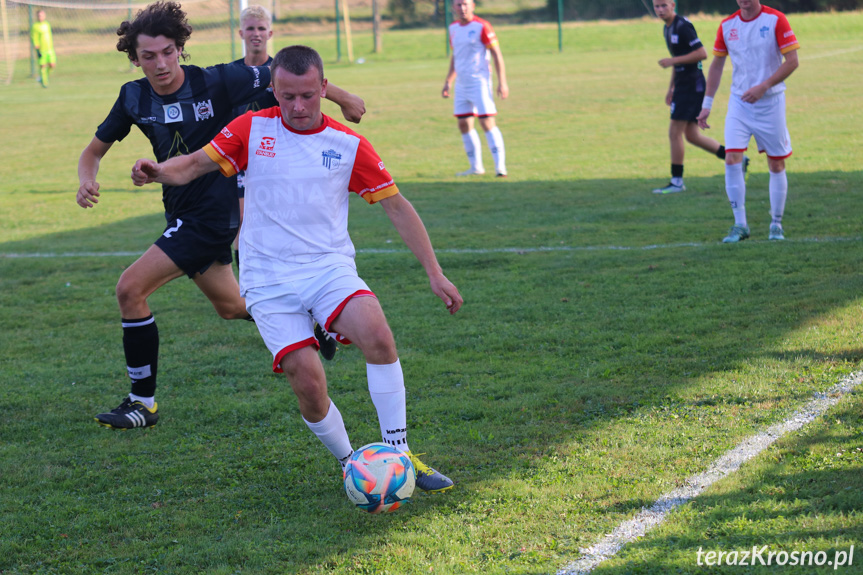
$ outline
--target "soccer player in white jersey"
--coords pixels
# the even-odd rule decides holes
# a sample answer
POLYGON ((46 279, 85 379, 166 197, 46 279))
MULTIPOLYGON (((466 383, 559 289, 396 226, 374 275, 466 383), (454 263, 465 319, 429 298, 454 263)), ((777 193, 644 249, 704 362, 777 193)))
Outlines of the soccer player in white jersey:
POLYGON ((320 102, 328 88, 319 54, 307 46, 293 46, 279 50, 272 64, 273 87, 279 106, 238 117, 201 150, 160 163, 141 159, 133 166, 132 179, 137 186, 152 182, 177 184, 217 170, 227 177, 245 169, 245 220, 240 234, 242 263, 240 278, 241 293, 273 358, 272 370, 285 373, 299 401, 299 409, 307 425, 343 466, 353 451, 341 415, 329 395, 313 329, 315 320, 344 343, 353 342, 365 355, 369 390, 378 415, 383 440, 408 453, 417 473, 417 486, 426 491, 443 491, 453 486, 452 480, 422 463, 407 445, 405 381, 392 334, 376 296, 357 274, 347 223, 349 193, 354 192, 371 204, 380 203, 398 232, 425 269, 432 290, 454 315, 464 302, 457 289, 442 273, 423 223, 410 203, 402 195, 368 140, 321 113, 320 102))
POLYGON ((714 97, 719 87, 726 59, 731 57, 733 71, 731 91, 725 125, 726 165, 726 190, 735 221, 723 243, 737 243, 751 236, 745 208, 746 187, 742 162, 751 137, 755 137, 759 152, 766 153, 769 172, 769 192, 771 215, 768 240, 785 240, 782 223, 788 188, 785 161, 793 152, 786 123, 784 82, 799 65, 797 51, 800 45, 784 14, 761 4, 759 0, 737 0, 739 10, 721 22, 713 50, 714 58, 709 69, 706 94, 698 120, 702 130, 710 127, 707 122, 714 97))
POLYGON ((493 61, 498 77, 497 94, 505 100, 509 94, 504 61, 496 35, 490 24, 474 14, 474 0, 453 0, 454 14, 459 18, 449 26, 450 41, 453 52, 442 92, 443 98, 449 98, 455 79, 454 111, 462 137, 465 150, 470 163, 469 169, 456 175, 463 176, 484 174, 481 143, 474 126, 474 117, 478 117, 494 160, 496 175, 502 177, 507 175, 504 140, 495 120, 497 112, 494 100, 489 58, 493 61))

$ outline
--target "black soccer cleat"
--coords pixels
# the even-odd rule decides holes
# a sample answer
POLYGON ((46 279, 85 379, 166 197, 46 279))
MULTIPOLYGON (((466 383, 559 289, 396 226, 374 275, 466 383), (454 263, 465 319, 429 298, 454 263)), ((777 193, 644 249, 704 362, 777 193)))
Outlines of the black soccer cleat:
POLYGON ((325 330, 317 323, 315 323, 314 330, 315 336, 319 344, 321 355, 328 361, 333 359, 337 350, 337 344, 335 338, 331 337, 329 333, 325 330))
POLYGON ((98 414, 94 419, 100 425, 113 429, 130 429, 138 427, 147 427, 155 425, 159 421, 158 405, 154 403, 152 410, 139 401, 132 401, 128 396, 118 407, 109 412, 98 414))

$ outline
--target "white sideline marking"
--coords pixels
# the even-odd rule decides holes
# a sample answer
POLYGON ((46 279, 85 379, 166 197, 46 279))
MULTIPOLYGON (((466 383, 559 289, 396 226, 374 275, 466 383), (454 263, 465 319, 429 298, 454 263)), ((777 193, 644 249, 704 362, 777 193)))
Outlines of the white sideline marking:
MULTIPOLYGON (((720 241, 707 243, 696 243, 658 244, 643 246, 545 246, 521 248, 517 247, 483 248, 463 248, 441 249, 434 250, 439 254, 495 254, 510 253, 521 254, 546 252, 617 251, 643 251, 692 247, 715 247, 724 246, 720 241)), ((64 252, 0 253, 0 258, 43 258, 47 259, 56 258, 91 257, 125 257, 140 256, 144 252, 136 251, 117 251, 113 252, 64 252)), ((808 238, 785 240, 781 243, 826 243, 859 242, 862 238, 858 237, 834 237, 808 238)), ((407 248, 367 248, 357 250, 357 254, 411 254, 407 248)), ((768 240, 755 240, 749 239, 745 244, 762 243, 768 243, 768 240)))
POLYGON ((610 533, 590 547, 581 549, 582 557, 558 571, 557 575, 586 575, 604 561, 617 554, 623 546, 643 536, 650 530, 663 522, 670 512, 699 495, 712 484, 738 470, 742 464, 751 459, 789 432, 797 431, 814 420, 839 402, 841 398, 860 384, 863 379, 863 371, 849 376, 823 393, 815 393, 816 397, 783 422, 769 427, 765 430, 744 440, 735 447, 721 456, 704 472, 688 478, 684 486, 663 494, 650 508, 641 510, 634 518, 621 523, 610 533))

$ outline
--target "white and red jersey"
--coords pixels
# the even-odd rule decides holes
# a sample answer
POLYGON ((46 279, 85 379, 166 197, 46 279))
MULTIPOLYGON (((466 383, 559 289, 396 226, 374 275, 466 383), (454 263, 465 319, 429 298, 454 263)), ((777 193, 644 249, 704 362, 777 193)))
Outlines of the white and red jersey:
POLYGON ((240 281, 242 294, 252 288, 281 284, 297 279, 313 277, 334 266, 346 265, 354 268, 355 249, 348 233, 348 205, 350 193, 354 192, 371 204, 398 193, 398 189, 377 153, 365 138, 325 115, 320 128, 302 132, 294 131, 283 122, 279 106, 239 117, 231 122, 203 149, 227 177, 245 169, 245 193, 244 218, 240 236, 240 251, 242 258, 240 281))
POLYGON ((453 60, 456 73, 456 84, 465 84, 479 80, 489 82, 491 74, 488 48, 499 45, 496 35, 489 23, 481 18, 474 16, 472 20, 465 24, 460 21, 453 22, 449 27, 450 43, 453 50, 453 60))
MULTIPOLYGON (((744 20, 739 10, 721 22, 713 50, 714 55, 721 57, 731 56, 733 70, 731 95, 740 97, 749 89, 763 82, 776 72, 782 63, 783 55, 799 48, 797 39, 785 15, 777 10, 762 5, 761 12, 752 20, 744 20)), ((785 84, 782 82, 768 89, 764 96, 771 96, 785 90, 785 84)))

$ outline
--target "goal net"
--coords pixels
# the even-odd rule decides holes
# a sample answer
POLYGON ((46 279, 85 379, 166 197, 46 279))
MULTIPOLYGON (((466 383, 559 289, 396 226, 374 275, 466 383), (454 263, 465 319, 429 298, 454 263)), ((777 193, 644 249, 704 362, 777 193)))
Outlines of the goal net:
MULTIPOLYGON (((0 83, 10 83, 15 69, 22 66, 32 75, 38 74, 36 55, 30 41, 30 28, 36 20, 38 10, 44 10, 52 29, 55 51, 60 59, 65 55, 95 53, 103 54, 113 50, 117 40, 116 31, 122 21, 132 18, 151 2, 125 2, 114 0, 89 0, 85 2, 72 0, 0 0, 0 18, 2 22, 2 36, 0 48, 0 83)), ((236 33, 241 0, 182 0, 181 4, 188 15, 194 31, 189 49, 196 61, 225 62, 242 56, 242 46, 236 33)), ((269 9, 267 2, 253 2, 265 5, 269 9)))

